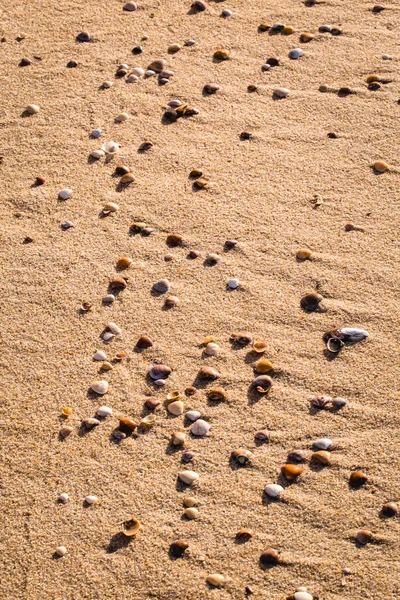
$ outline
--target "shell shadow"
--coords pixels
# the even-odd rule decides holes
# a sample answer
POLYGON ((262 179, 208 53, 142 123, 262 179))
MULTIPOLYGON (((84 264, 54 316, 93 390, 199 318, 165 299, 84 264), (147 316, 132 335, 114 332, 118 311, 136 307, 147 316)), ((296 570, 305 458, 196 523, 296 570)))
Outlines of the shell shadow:
POLYGON ((88 164, 92 164, 100 161, 99 160, 99 159, 94 158, 93 156, 89 155, 88 158, 87 162, 88 164))
POLYGON ((270 443, 270 440, 268 439, 263 440, 255 438, 254 437, 254 442, 256 447, 259 447, 266 444, 270 443))
POLYGON ((91 388, 88 388, 86 395, 87 398, 93 400, 99 400, 102 396, 93 391, 91 388))
POLYGON ((170 441, 165 451, 165 454, 168 455, 174 455, 182 451, 182 446, 179 446, 173 445, 171 441, 170 441))
POLYGON ((122 192, 132 185, 133 182, 129 183, 123 183, 119 182, 116 187, 116 192, 120 193, 122 192))
POLYGON ((323 350, 323 354, 327 361, 333 361, 337 359, 341 352, 341 351, 334 353, 333 353, 326 348, 323 350))
POLYGON ((109 554, 114 553, 121 549, 128 547, 132 541, 134 536, 130 537, 126 536, 121 532, 117 532, 119 533, 113 535, 106 549, 106 553, 109 554))
POLYGON ((330 465, 324 465, 311 460, 309 464, 309 469, 313 472, 319 473, 320 472, 326 469, 330 465))
POLYGON ((264 396, 268 398, 269 392, 269 391, 266 393, 262 393, 258 392, 254 386, 250 385, 247 392, 248 404, 249 406, 254 404, 260 401, 264 396))
POLYGON ((274 498, 269 496, 263 490, 262 494, 262 498, 261 498, 263 506, 268 506, 271 504, 279 503, 288 505, 289 504, 287 500, 278 497, 274 498))
MULTIPOLYGON (((95 428, 96 430, 96 426, 90 427, 86 427, 82 422, 81 424, 78 431, 78 436, 81 438, 83 438, 90 434, 95 428)), ((99 417, 94 417, 97 418, 99 417)))
POLYGON ((52 560, 58 560, 64 558, 64 556, 62 556, 58 555, 55 551, 52 556, 52 560))
POLYGON ((213 380, 209 379, 204 379, 200 377, 198 374, 191 385, 197 389, 205 389, 208 385, 212 385, 212 384, 216 385, 216 382, 220 380, 218 379, 213 380))
POLYGON ((257 353, 256 351, 252 350, 250 350, 246 355, 244 359, 245 364, 250 364, 254 363, 257 359, 259 359, 263 357, 263 354, 257 353))

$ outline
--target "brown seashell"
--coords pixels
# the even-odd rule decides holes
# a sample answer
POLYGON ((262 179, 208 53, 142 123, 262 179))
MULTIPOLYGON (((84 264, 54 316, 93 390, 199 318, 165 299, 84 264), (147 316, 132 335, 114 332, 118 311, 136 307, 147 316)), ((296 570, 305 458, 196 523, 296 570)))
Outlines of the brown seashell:
POLYGON ((269 433, 266 429, 258 431, 255 435, 255 439, 258 441, 262 441, 262 442, 270 440, 269 439, 269 433))
POLYGON ((201 170, 197 169, 194 169, 190 172, 189 177, 189 178, 193 179, 197 179, 201 177, 202 177, 203 173, 201 170))
POLYGON ((122 176, 130 172, 130 168, 125 165, 117 165, 115 168, 115 173, 118 175, 122 176))
POLYGON ((398 507, 396 503, 392 502, 387 502, 389 503, 385 503, 382 507, 382 513, 384 516, 391 517, 396 516, 398 512, 398 507))
POLYGON ((314 39, 314 35, 310 33, 306 32, 300 35, 300 42, 305 43, 307 43, 314 39))
POLYGON ((252 347, 254 351, 260 354, 264 352, 267 348, 267 343, 262 341, 255 341, 254 343, 253 341, 252 347))
POLYGON ((131 435, 138 426, 138 423, 129 417, 121 417, 119 422, 119 426, 118 428, 119 430, 127 435, 131 435))
POLYGON ((198 377, 202 379, 213 380, 217 379, 221 377, 221 374, 214 368, 206 366, 205 366, 200 369, 200 370, 198 374, 198 377))
POLYGON ((180 246, 182 245, 183 239, 181 235, 177 234, 169 234, 167 237, 166 243, 171 247, 175 247, 180 246))
POLYGON ((169 366, 162 364, 157 364, 159 365, 154 365, 149 371, 149 376, 154 380, 163 379, 165 379, 169 376, 171 372, 171 368, 169 366))
POLYGON ((289 480, 289 481, 297 479, 302 473, 304 469, 301 466, 297 465, 290 464, 286 464, 281 467, 281 471, 285 477, 285 478, 289 480))
POLYGON ((153 346, 153 342, 150 338, 150 337, 146 335, 142 335, 139 339, 136 344, 136 347, 141 349, 145 349, 149 348, 153 346))
POLYGON ((38 186, 44 185, 45 181, 46 181, 44 177, 38 176, 35 180, 35 185, 38 186))
POLYGON ((315 311, 318 307, 320 303, 323 299, 323 296, 315 292, 303 296, 300 302, 302 308, 308 311, 315 311))
POLYGON ((126 288, 127 287, 127 283, 125 279, 120 277, 116 277, 110 281, 110 287, 114 290, 122 290, 126 288))
POLYGON ((66 439, 73 431, 73 427, 69 426, 65 426, 61 428, 59 434, 63 439, 66 439))
POLYGON ((171 297, 166 298, 165 302, 165 306, 169 308, 172 308, 180 304, 180 301, 178 297, 174 296, 169 296, 171 297))
POLYGON ((131 258, 127 257, 122 257, 118 259, 117 263, 117 267, 120 269, 126 269, 130 267, 133 261, 131 258))
POLYGON ((230 56, 230 51, 226 49, 220 49, 215 52, 214 53, 214 58, 218 60, 228 60, 230 56))
POLYGON ((182 432, 178 431, 176 431, 171 434, 171 441, 172 445, 177 446, 183 446, 185 442, 186 438, 186 434, 182 432))
POLYGON ((284 35, 291 35, 293 32, 294 34, 294 27, 291 25, 285 25, 282 30, 281 33, 284 35))
POLYGON ((198 178, 200 179, 196 179, 193 184, 197 189, 204 189, 208 186, 209 182, 209 181, 203 178, 198 178))
POLYGON ((271 29, 272 25, 268 23, 264 22, 259 25, 258 30, 261 32, 265 32, 271 29))
POLYGON ((314 452, 311 457, 311 461, 315 462, 322 465, 329 465, 330 463, 330 458, 331 454, 330 452, 321 450, 321 451, 314 452))
POLYGON ((170 554, 175 557, 181 557, 189 546, 189 545, 187 541, 182 539, 178 539, 170 545, 170 554))
POLYGON ((145 405, 146 408, 150 410, 154 410, 160 405, 160 401, 156 399, 152 398, 146 400, 145 405))
POLYGON ((127 354, 124 352, 120 352, 115 355, 115 359, 113 360, 120 361, 127 357, 127 354))
POLYGON ((313 406, 320 409, 325 408, 331 404, 332 402, 332 397, 330 396, 324 395, 320 395, 315 397, 311 400, 312 407, 313 406))
POLYGON ((259 393, 264 393, 268 392, 272 385, 272 378, 266 375, 260 375, 254 379, 251 385, 251 386, 256 388, 259 393))
POLYGON ((265 566, 269 566, 278 564, 279 560, 279 556, 278 551, 272 548, 268 548, 267 550, 262 553, 259 560, 260 560, 261 565, 265 566))
MULTIPOLYGON (((199 114, 199 110, 196 108, 192 107, 184 106, 182 111, 183 115, 188 117, 193 116, 199 114)), ((178 113, 179 111, 180 106, 177 110, 178 113)))
POLYGON ((139 147, 139 152, 143 152, 148 150, 154 146, 154 144, 150 141, 144 141, 139 147))
POLYGON ((147 69, 159 73, 166 69, 167 63, 168 62, 164 59, 156 59, 148 65, 147 69))
POLYGON ((255 372, 258 373, 266 373, 272 371, 274 367, 270 361, 266 359, 262 359, 258 360, 255 366, 255 372))
POLYGON ((191 396, 195 394, 197 390, 193 386, 189 386, 185 389, 185 393, 187 396, 191 396))
POLYGON ((241 332, 237 334, 231 334, 230 339, 230 340, 235 342, 243 346, 247 345, 252 342, 253 338, 253 337, 250 333, 246 332, 241 332))
POLYGON ((125 521, 122 525, 122 532, 125 536, 130 537, 135 536, 138 532, 141 526, 141 525, 138 519, 134 518, 131 519, 127 521, 125 521))
POLYGON ((101 422, 97 419, 92 417, 93 418, 87 418, 83 420, 82 421, 81 425, 88 429, 92 429, 94 427, 99 426, 101 422))
POLYGON ((220 91, 220 87, 219 85, 214 83, 209 83, 211 84, 206 84, 203 89, 204 92, 210 95, 213 94, 215 94, 219 89, 220 91))
POLYGON ((381 173, 383 173, 389 170, 389 166, 386 162, 382 160, 379 160, 374 162, 373 166, 376 172, 381 173))
POLYGON ((223 387, 214 387, 216 388, 211 388, 208 392, 208 399, 212 401, 218 401, 227 400, 227 393, 224 389, 223 387))
POLYGON ((236 534, 236 539, 240 541, 247 541, 253 537, 253 532, 251 529, 241 528, 236 534))
POLYGON ((246 449, 240 448, 232 452, 232 457, 238 462, 242 465, 245 465, 250 459, 252 455, 252 453, 246 449))
POLYGON ((381 81, 381 77, 379 75, 375 74, 369 74, 366 78, 366 82, 369 83, 377 82, 381 81))
POLYGON ((297 251, 296 257, 300 260, 306 260, 312 257, 312 251, 306 248, 305 248, 297 251))
POLYGON ((133 232, 137 233, 141 233, 146 228, 147 224, 143 222, 135 222, 131 224, 130 228, 133 232))
POLYGON ((360 544, 365 545, 369 542, 370 542, 373 536, 372 532, 364 529, 357 532, 356 537, 356 539, 360 544))
POLYGON ((365 474, 361 471, 355 471, 351 473, 349 482, 351 486, 351 487, 355 488, 359 487, 363 485, 367 482, 368 479, 366 474, 365 474))
POLYGON ((120 184, 127 184, 131 183, 135 181, 135 176, 131 173, 129 172, 121 177, 120 182, 120 184))

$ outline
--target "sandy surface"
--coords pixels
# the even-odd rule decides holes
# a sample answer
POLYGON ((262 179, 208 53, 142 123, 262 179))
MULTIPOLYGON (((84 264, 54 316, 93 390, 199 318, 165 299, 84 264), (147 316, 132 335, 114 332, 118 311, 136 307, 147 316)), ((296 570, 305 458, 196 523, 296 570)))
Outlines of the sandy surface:
POLYGON ((125 14, 119 1, 5 2, 2 6, 1 42, 1 236, 2 292, 1 299, 2 385, 1 598, 31 600, 244 598, 244 585, 252 585, 255 599, 283 600, 303 584, 319 600, 400 599, 399 520, 379 517, 383 502, 399 500, 398 331, 398 245, 399 157, 400 5, 393 0, 379 16, 371 13, 372 2, 326 2, 309 8, 299 1, 234 0, 210 4, 206 12, 189 15, 190 1, 141 0, 139 11, 125 14), (228 403, 209 406, 203 385, 185 406, 201 410, 213 425, 206 439, 187 439, 201 483, 191 493, 198 498, 199 521, 182 518, 184 490, 177 483, 181 452, 168 449, 171 431, 184 429, 184 417, 169 417, 163 405, 168 390, 191 386, 202 364, 218 367, 230 398, 228 403), (229 334, 246 329, 269 344, 266 355, 278 369, 271 393, 254 403, 248 395, 255 355, 230 345, 229 334), (110 357, 124 349, 129 357, 104 376, 111 388, 103 400, 91 397, 87 387, 100 376, 92 353, 105 345, 99 337, 107 320, 118 322, 124 332, 105 349, 110 357), (119 79, 109 91, 98 89, 120 63, 144 67, 156 58, 165 57, 176 76, 162 88, 153 77, 130 85, 119 79), (116 445, 111 439, 120 414, 141 417, 147 396, 162 400, 155 428, 116 445), (285 489, 282 501, 268 502, 263 495, 265 484, 278 481, 289 450, 301 448, 308 456, 302 478, 285 489), (371 338, 329 361, 321 335, 332 326, 364 327, 371 338), (111 308, 101 305, 118 256, 133 256, 128 287, 111 308), (323 436, 333 438, 332 466, 319 470, 309 464, 313 439, 323 436), (171 97, 197 107, 200 115, 165 126, 160 121, 171 97), (150 295, 153 282, 167 276, 182 304, 174 310, 163 311, 163 298, 150 295), (311 397, 323 393, 345 397, 349 402, 340 412, 310 411, 311 397), (113 407, 114 415, 85 437, 78 434, 81 419, 94 415, 101 403, 113 407), (174 369, 166 387, 161 392, 145 380, 149 366, 162 360, 174 369), (121 143, 120 156, 111 162, 88 163, 88 154, 107 139, 121 143), (298 305, 303 294, 318 287, 325 298, 326 312, 305 314, 298 305), (142 520, 142 532, 129 544, 120 544, 119 523, 133 515, 142 520), (119 193, 113 173, 116 162, 130 164, 137 182, 119 193), (292 23, 297 33, 289 37, 256 32, 261 21, 292 23), (317 34, 299 61, 290 61, 286 55, 304 30, 317 34), (264 572, 258 564, 259 554, 267 547, 278 548, 284 564, 264 572), (72 406, 74 433, 62 443, 59 439, 61 406, 72 406), (240 446, 254 452, 251 467, 232 469, 229 454, 240 446), (212 182, 209 190, 194 192, 187 174, 200 167, 212 182), (222 349, 218 357, 203 359, 200 342, 212 334, 222 349), (184 559, 170 560, 169 544, 180 536, 190 542, 184 559), (150 237, 129 236, 129 225, 136 220, 144 220, 156 230, 150 237), (346 98, 318 92, 319 85, 349 86, 358 93, 346 98), (359 491, 348 488, 349 473, 361 467, 370 479, 359 491), (375 92, 367 90, 365 75, 376 72, 393 81, 375 92), (204 578, 214 571, 228 578, 222 590, 208 589, 204 578), (361 549, 353 541, 360 527, 374 532, 374 542, 361 549), (153 349, 136 354, 135 341, 146 331, 155 341, 153 349), (182 234, 186 247, 169 250, 164 240, 170 231, 182 234), (235 544, 235 532, 242 527, 252 527, 255 536, 246 544, 235 544), (102 220, 98 214, 108 199, 119 203, 119 213, 102 220), (214 65, 211 55, 222 46, 232 50, 230 61, 214 65), (193 38, 197 44, 169 57, 167 46, 193 38), (385 159, 394 169, 377 177, 370 166, 377 159, 385 159), (268 56, 280 56, 282 65, 265 74, 259 69, 268 56), (257 447, 253 434, 267 426, 271 442, 257 447), (289 86, 292 95, 283 101, 273 101, 272 89, 289 86), (309 246, 314 252, 312 261, 296 262, 297 249, 309 246), (343 36, 317 33, 324 23, 343 27, 343 36), (201 96, 204 83, 218 82, 222 89, 212 97, 201 96), (94 36, 94 43, 78 44, 74 37, 85 28, 94 36), (239 276, 243 288, 228 294, 225 281, 239 276), (28 103, 39 104, 41 112, 28 118, 21 116, 28 103), (222 255, 214 268, 202 264, 209 251, 222 255), (56 196, 63 187, 73 188, 72 199, 60 203, 56 196), (82 499, 96 493, 101 503, 85 509, 82 499), (53 560, 53 551, 61 544, 69 550, 64 559, 53 560), (237 248, 225 253, 223 244, 228 237, 240 240, 237 248), (147 138, 155 144, 149 152, 139 155, 137 148, 147 138), (93 302, 93 310, 82 317, 78 309, 82 301, 93 302), (94 126, 104 129, 100 142, 88 138, 94 126), (133 117, 117 126, 113 119, 123 110, 133 117), (65 491, 71 498, 66 505, 56 504, 57 495, 65 491), (247 128, 255 139, 241 142, 238 134, 247 128), (234 10, 230 21, 219 17, 222 7, 234 10), (141 42, 145 53, 135 58, 130 50, 141 42), (31 187, 37 175, 47 178, 44 187, 31 187), (188 249, 199 249, 201 258, 187 260, 188 249), (63 233, 60 223, 72 220, 76 227, 63 233), (22 56, 34 60, 30 67, 17 67, 22 56), (362 231, 345 232, 347 222, 354 223, 362 231), (77 69, 65 68, 71 58, 80 62, 77 69), (248 84, 259 84, 257 93, 247 93, 248 84), (175 254, 172 263, 163 261, 168 250, 175 254), (327 139, 328 131, 337 131, 339 139, 327 139), (346 566, 353 572, 344 579, 341 572, 346 566))

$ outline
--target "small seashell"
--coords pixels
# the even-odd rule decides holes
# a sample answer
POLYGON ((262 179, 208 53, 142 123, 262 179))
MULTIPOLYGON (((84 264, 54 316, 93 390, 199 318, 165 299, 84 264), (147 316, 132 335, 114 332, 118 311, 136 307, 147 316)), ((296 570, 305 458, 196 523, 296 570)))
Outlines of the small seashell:
POLYGON ((183 501, 184 506, 188 507, 192 507, 196 505, 197 503, 197 499, 193 497, 185 497, 183 501))
POLYGON ((275 57, 271 57, 266 60, 266 64, 270 66, 271 67, 275 67, 279 65, 280 63, 280 62, 279 58, 275 57))
POLYGON ((129 417, 121 417, 119 423, 118 429, 127 435, 131 435, 138 426, 138 423, 134 420, 129 417))
POLYGON ((332 400, 333 407, 340 408, 346 405, 347 404, 347 400, 343 398, 339 397, 337 397, 332 400))
POLYGON ((113 81, 107 80, 105 80, 102 84, 102 86, 100 86, 104 89, 108 89, 110 88, 114 85, 113 81))
POLYGON ((208 83, 210 84, 206 84, 203 88, 204 93, 206 93, 210 95, 214 94, 218 91, 220 90, 220 86, 218 84, 212 83, 208 83))
POLYGON ((211 342, 207 344, 204 350, 204 353, 208 356, 213 356, 217 355, 220 349, 218 345, 215 343, 211 342))
POLYGON ((91 310, 92 306, 92 304, 88 302, 83 302, 81 305, 80 310, 83 312, 87 312, 91 310))
POLYGON ((73 431, 73 427, 69 426, 65 426, 60 429, 59 434, 63 439, 66 439, 73 431))
POLYGON ((225 581, 225 577, 223 575, 219 574, 211 574, 207 576, 206 581, 211 586, 219 588, 223 585, 225 581))
POLYGON ((98 502, 98 497, 94 495, 88 495, 85 499, 85 503, 89 505, 90 505, 94 504, 98 502))
POLYGON ((199 518, 200 515, 199 510, 193 507, 189 507, 185 509, 184 513, 187 518, 191 520, 195 520, 195 519, 199 518))
POLYGON ((209 182, 207 179, 203 178, 198 178, 200 179, 196 179, 193 184, 195 188, 200 189, 204 189, 207 187, 208 187, 209 182))
POLYGON ((170 284, 168 280, 166 279, 161 279, 154 284, 153 287, 154 290, 159 293, 165 293, 169 291, 170 289, 170 284))
POLYGON ((277 484, 268 484, 264 489, 265 493, 269 496, 274 498, 279 496, 284 490, 285 489, 281 486, 277 484))
POLYGON ((293 26, 291 25, 285 25, 281 31, 282 34, 285 35, 291 35, 295 31, 293 26))
POLYGON ((331 28, 330 33, 334 36, 338 36, 342 34, 342 30, 339 28, 333 27, 335 28, 331 28))
POLYGON ((287 463, 299 463, 303 461, 304 459, 304 455, 302 451, 300 450, 297 450, 289 452, 287 459, 287 463))
POLYGON ((130 168, 128 166, 119 164, 115 168, 115 173, 120 176, 121 176, 130 172, 130 168))
POLYGON ((171 441, 172 445, 177 446, 183 446, 185 442, 186 438, 186 434, 182 432, 178 431, 176 431, 171 434, 171 441))
POLYGON ((382 507, 382 514, 387 517, 393 517, 397 515, 398 511, 398 506, 396 503, 392 502, 387 502, 389 503, 385 503, 382 507))
POLYGON ((103 299, 103 303, 106 304, 110 304, 114 302, 115 300, 115 296, 112 294, 107 294, 103 299))
POLYGON ((241 448, 239 448, 232 453, 232 457, 238 462, 242 465, 245 465, 249 461, 252 456, 251 452, 245 449, 241 448))
POLYGON ((297 48, 290 50, 288 54, 289 58, 293 60, 297 59, 301 57, 303 53, 301 49, 302 48, 297 48))
POLYGON ((195 455, 194 456, 194 452, 190 451, 186 451, 182 454, 181 458, 181 462, 185 464, 193 460, 195 455))
POLYGON ((176 43, 174 43, 168 47, 168 53, 169 53, 173 54, 178 52, 182 47, 180 44, 176 43))
POLYGON ((186 411, 185 417, 189 420, 193 422, 200 418, 201 417, 201 413, 199 411, 191 410, 187 412, 186 411))
POLYGON ((255 435, 255 439, 258 441, 264 442, 269 440, 269 433, 266 429, 258 431, 255 435))
POLYGON ((167 105, 172 108, 176 108, 182 105, 182 103, 181 101, 177 99, 173 99, 168 102, 167 105))
POLYGON ((122 329, 119 327, 113 322, 107 322, 106 327, 115 335, 119 335, 122 333, 122 329))
POLYGON ((154 384, 158 386, 159 387, 161 387, 165 385, 166 383, 166 379, 158 379, 154 381, 154 384))
POLYGON ((368 479, 367 475, 361 471, 355 471, 351 473, 349 481, 351 487, 356 488, 360 487, 366 483, 368 479))
POLYGON ((300 303, 302 308, 310 312, 316 310, 323 299, 322 295, 315 292, 316 293, 311 293, 306 295, 302 297, 300 303))
POLYGON ((191 396, 195 394, 197 390, 196 389, 196 388, 192 386, 188 386, 185 390, 185 394, 189 396, 191 396))
POLYGON ((237 334, 231 334, 230 336, 230 340, 235 342, 239 344, 240 345, 245 346, 253 342, 253 337, 250 333, 246 332, 241 332, 237 334))
POLYGON ((175 109, 169 109, 164 112, 164 117, 163 115, 164 120, 165 120, 171 123, 176 121, 177 120, 179 115, 178 114, 175 109))
POLYGON ((106 215, 110 213, 117 212, 119 208, 118 204, 111 202, 109 202, 104 205, 102 212, 106 215))
POLYGON ((271 29, 271 24, 264 22, 259 25, 258 30, 261 32, 265 32, 271 29))
POLYGON ((355 342, 359 342, 363 340, 368 337, 369 337, 369 333, 365 330, 356 328, 340 328, 339 333, 344 337, 344 341, 352 343, 355 342))
POLYGON ((57 500, 62 503, 66 503, 67 502, 69 498, 68 494, 64 492, 65 493, 61 493, 58 497, 57 500))
POLYGON ((170 374, 171 372, 171 368, 166 365, 162 364, 157 364, 159 365, 155 365, 150 369, 149 374, 149 376, 154 380, 163 379, 167 378, 170 374))
POLYGON ((272 378, 266 375, 260 375, 254 379, 251 385, 251 387, 256 388, 257 391, 262 394, 268 392, 272 385, 272 378))
POLYGON ((255 366, 255 372, 258 373, 266 373, 272 371, 274 368, 272 364, 269 360, 265 359, 261 359, 259 360, 258 360, 255 366))
POLYGON ((216 388, 211 388, 208 392, 208 396, 209 400, 214 401, 220 401, 227 400, 227 394, 223 387, 214 387, 216 388))
POLYGON ((266 351, 267 347, 267 343, 262 341, 254 341, 252 345, 252 347, 255 352, 260 354, 266 351))
POLYGON ((226 49, 220 49, 216 51, 215 51, 213 56, 214 56, 215 59, 220 60, 228 60, 230 56, 230 51, 226 49))
POLYGON ((206 260, 208 264, 213 264, 211 265, 217 264, 220 260, 221 257, 218 255, 214 253, 211 253, 207 255, 206 260))
POLYGON ((179 400, 181 396, 179 390, 171 390, 167 395, 167 399, 168 401, 172 401, 179 400))
POLYGON ((332 446, 333 442, 331 439, 327 438, 319 438, 313 442, 313 446, 319 449, 326 450, 327 450, 332 446))
POLYGON ((222 375, 214 368, 206 366, 202 367, 201 366, 200 372, 199 370, 198 376, 200 379, 213 380, 220 378, 222 375))
POLYGON ((84 32, 80 32, 76 37, 76 40, 82 42, 90 42, 91 38, 90 34, 86 31, 82 31, 84 32))
POLYGON ((181 246, 183 241, 183 239, 181 235, 177 234, 169 234, 167 237, 166 242, 168 246, 173 247, 181 246))
POLYGON ((155 424, 156 420, 156 416, 151 414, 149 414, 142 419, 140 423, 140 426, 147 427, 151 427, 155 424))
POLYGON ((119 144, 113 141, 106 141, 108 142, 104 142, 102 146, 102 150, 107 154, 113 155, 119 152, 119 144))
POLYGON ((92 429, 92 428, 100 425, 101 423, 98 419, 91 417, 89 418, 83 419, 81 425, 87 429, 92 429))
POLYGON ((175 416, 179 416, 183 413, 185 408, 184 404, 180 399, 169 404, 167 407, 168 412, 175 416))
POLYGON ((238 288, 240 284, 240 280, 237 278, 230 278, 229 280, 228 278, 227 284, 230 289, 236 289, 238 288))
POLYGON ((141 349, 145 349, 149 348, 153 346, 153 342, 150 338, 150 337, 146 335, 142 335, 139 339, 136 344, 136 347, 141 349))
POLYGON ((231 17, 233 13, 232 12, 232 11, 228 9, 224 9, 221 13, 221 16, 225 18, 227 18, 231 17))
POLYGON ((101 417, 107 417, 111 416, 113 412, 111 408, 107 406, 101 406, 97 411, 97 413, 96 414, 101 417))
POLYGON ((290 95, 290 90, 287 88, 278 88, 274 90, 273 95, 279 98, 285 98, 290 95))
POLYGON ((104 361, 100 367, 100 369, 104 371, 108 371, 113 369, 113 367, 111 363, 107 361, 104 361))
POLYGON ((299 590, 293 595, 294 600, 313 600, 313 596, 306 591, 306 588, 299 588, 299 590))
POLYGON ((267 550, 262 553, 259 560, 261 565, 265 566, 269 566, 278 564, 279 560, 279 556, 278 551, 272 548, 268 548, 267 550))
POLYGON ((201 419, 197 419, 191 428, 191 433, 197 436, 203 436, 207 434, 211 427, 210 424, 205 421, 201 419))
POLYGON ((130 1, 123 6, 123 10, 126 11, 130 12, 135 11, 137 10, 137 6, 136 2, 132 1, 130 1))
POLYGON ((139 78, 144 76, 145 72, 143 68, 139 67, 136 67, 132 69, 132 74, 139 78))
POLYGON ((289 480, 289 481, 296 480, 302 473, 304 469, 301 466, 297 465, 290 464, 286 464, 281 467, 281 471, 285 478, 289 480))
POLYGON ((127 257, 122 257, 118 259, 117 263, 117 267, 120 269, 125 269, 129 268, 132 264, 133 260, 131 258, 127 257))
POLYGON ((201 11, 205 11, 207 7, 207 4, 202 0, 195 0, 192 5, 192 8, 201 12, 201 11))
POLYGON ((160 401, 154 398, 149 398, 145 403, 145 407, 150 410, 154 410, 160 405, 160 401))
POLYGON ((101 380, 100 380, 93 382, 90 386, 91 390, 100 395, 103 395, 107 393, 109 385, 107 381, 101 380))
POLYGON ((65 188, 59 192, 58 197, 63 200, 65 200, 69 199, 72 195, 72 190, 68 188, 65 188))
POLYGON ((171 296, 165 299, 165 306, 169 308, 172 308, 180 304, 180 301, 178 297, 176 296, 171 296))
POLYGON ((322 408, 326 408, 332 402, 332 398, 329 396, 325 395, 321 395, 313 398, 311 401, 312 406, 322 409, 322 408))
POLYGON ((312 257, 312 251, 308 249, 304 248, 297 251, 296 257, 300 260, 306 260, 312 257))
POLYGON ((127 80, 126 78, 127 83, 134 83, 138 81, 140 79, 134 74, 132 73, 128 75, 127 80))
POLYGON ((151 62, 147 68, 147 69, 156 72, 154 73, 159 73, 166 69, 167 63, 168 62, 164 59, 158 59, 151 62))
POLYGON ((303 43, 307 43, 311 41, 315 36, 312 34, 308 32, 307 32, 300 34, 300 42, 303 43))
POLYGON ((148 78, 156 75, 156 72, 153 70, 149 69, 145 71, 145 77, 148 78))
POLYGON ((122 525, 122 532, 125 536, 130 537, 135 536, 138 532, 141 526, 140 522, 137 518, 133 518, 124 522, 122 525))
POLYGON ((330 32, 332 28, 331 27, 330 25, 321 25, 319 28, 319 32, 323 33, 328 32, 330 32))
POLYGON ((127 173, 121 177, 120 182, 121 185, 125 185, 131 183, 135 181, 135 176, 131 172, 127 173))
POLYGON ((55 551, 55 554, 60 557, 62 557, 66 555, 67 551, 66 547, 62 546, 58 546, 55 551))
POLYGON ((61 224, 61 227, 64 231, 74 227, 74 224, 70 221, 68 221, 61 224))
POLYGON ((105 155, 105 152, 102 150, 96 150, 91 152, 90 156, 95 159, 99 159, 105 155))
POLYGON ((178 474, 178 478, 184 483, 188 485, 192 485, 195 481, 199 479, 199 477, 198 473, 188 470, 184 470, 186 471, 182 471, 178 474))
POLYGON ((247 541, 253 537, 253 531, 250 529, 244 528, 242 528, 238 531, 237 531, 235 536, 237 540, 242 541, 247 541))
POLYGON ((68 407, 62 407, 61 410, 62 414, 67 417, 71 416, 73 411, 72 412, 72 408, 68 407))
POLYGON ((170 554, 173 556, 178 558, 182 556, 187 548, 189 547, 188 541, 181 539, 174 541, 170 546, 170 554))
POLYGON ((359 530, 356 535, 356 539, 360 544, 365 545, 370 542, 373 536, 372 532, 368 530, 362 529, 364 530, 359 530))
POLYGON ((107 342, 114 338, 115 336, 112 332, 108 331, 105 331, 102 336, 104 341, 107 342))
POLYGON ((36 114, 40 111, 40 107, 38 105, 32 104, 28 104, 25 110, 30 115, 36 114))
POLYGON ((311 456, 311 461, 324 465, 329 465, 330 463, 330 459, 331 453, 327 451, 321 450, 320 451, 314 452, 311 456))
POLYGON ((91 131, 90 136, 91 138, 96 139, 100 137, 102 133, 102 130, 100 128, 96 128, 91 131))

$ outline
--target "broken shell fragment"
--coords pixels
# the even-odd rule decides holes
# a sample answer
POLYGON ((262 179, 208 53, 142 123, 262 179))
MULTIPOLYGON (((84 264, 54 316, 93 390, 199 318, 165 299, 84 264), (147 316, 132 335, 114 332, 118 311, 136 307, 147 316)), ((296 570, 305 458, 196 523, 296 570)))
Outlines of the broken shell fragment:
POLYGON ((100 380, 93 382, 90 386, 91 390, 100 395, 103 395, 107 393, 109 385, 107 381, 101 380, 100 380))
POLYGON ((226 400, 227 398, 227 393, 224 389, 223 387, 214 387, 216 388, 211 388, 208 392, 208 399, 212 401, 219 401, 226 400))
POLYGON ((169 376, 171 372, 171 368, 166 365, 162 364, 157 364, 159 365, 155 365, 150 369, 149 374, 149 376, 154 380, 164 379, 168 377, 169 376))
POLYGON ((172 445, 177 446, 183 446, 185 442, 186 438, 186 434, 184 432, 176 431, 171 434, 171 441, 172 445))
POLYGON ((203 436, 207 434, 211 427, 209 423, 201 419, 197 419, 191 428, 191 433, 197 436, 203 436))
POLYGON ((330 448, 332 446, 333 442, 331 439, 327 438, 319 438, 313 442, 313 446, 317 448, 322 450, 326 450, 330 448))
POLYGON ((369 333, 365 330, 356 328, 342 328, 338 331, 344 336, 344 341, 350 343, 360 342, 366 338, 369 337, 369 333))
POLYGON ((156 420, 156 416, 152 414, 149 414, 142 419, 140 423, 140 426, 147 427, 151 427, 155 424, 156 420))
POLYGON ((215 380, 221 377, 221 374, 214 368, 206 366, 205 366, 200 369, 198 376, 201 379, 211 380, 215 380))
POLYGON ((122 532, 125 536, 130 537, 135 536, 138 532, 141 526, 141 525, 138 519, 134 518, 131 519, 127 521, 125 521, 122 525, 122 532))
POLYGON ((179 400, 180 398, 180 394, 179 390, 171 390, 167 395, 167 399, 168 401, 172 401, 179 400))
POLYGON ((111 202, 109 202, 105 204, 102 211, 104 215, 108 215, 110 213, 117 212, 119 208, 118 204, 111 202))
POLYGON ((256 388, 256 389, 259 393, 263 394, 268 392, 272 385, 272 378, 266 375, 260 375, 254 379, 251 385, 251 387, 256 388))
POLYGON ((91 417, 89 418, 83 419, 81 425, 87 429, 92 429, 92 428, 100 425, 101 424, 100 420, 99 420, 95 418, 91 417))
POLYGON ((115 335, 119 335, 122 333, 122 329, 119 327, 113 322, 108 322, 106 325, 107 328, 115 335))
POLYGON ((106 371, 113 370, 113 367, 111 363, 107 361, 105 361, 101 364, 100 368, 101 370, 106 371))
POLYGON ((169 297, 165 299, 165 306, 169 308, 172 308, 180 304, 180 301, 178 297, 176 296, 169 296, 169 297))
POLYGON ((332 402, 332 397, 325 395, 321 395, 314 397, 311 401, 311 405, 315 407, 320 409, 325 408, 332 402))

